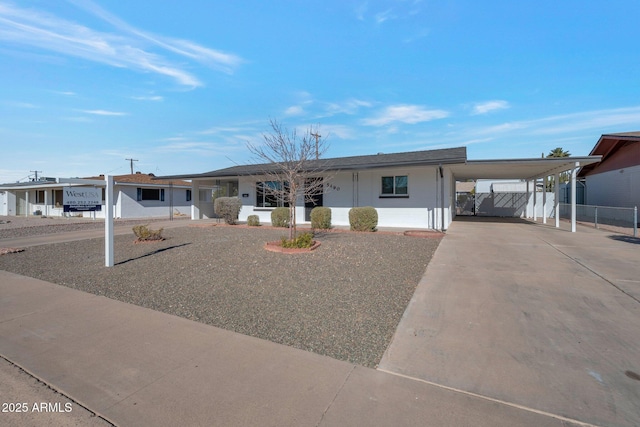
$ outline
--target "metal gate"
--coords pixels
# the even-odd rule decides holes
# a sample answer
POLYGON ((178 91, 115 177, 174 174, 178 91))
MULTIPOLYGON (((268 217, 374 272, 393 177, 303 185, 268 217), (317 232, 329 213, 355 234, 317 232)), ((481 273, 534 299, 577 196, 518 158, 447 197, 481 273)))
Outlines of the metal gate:
POLYGON ((458 193, 456 197, 456 215, 467 216, 471 216, 475 215, 475 195, 471 193, 458 193))

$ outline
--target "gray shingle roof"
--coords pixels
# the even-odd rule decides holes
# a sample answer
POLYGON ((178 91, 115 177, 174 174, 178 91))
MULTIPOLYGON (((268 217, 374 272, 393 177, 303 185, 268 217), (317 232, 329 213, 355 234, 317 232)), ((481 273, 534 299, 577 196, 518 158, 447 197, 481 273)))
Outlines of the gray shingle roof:
MULTIPOLYGON (((356 156, 322 159, 310 161, 307 169, 311 171, 316 170, 336 171, 341 170, 358 170, 376 168, 400 166, 435 165, 441 164, 464 163, 466 159, 466 146, 454 148, 385 154, 381 153, 373 155, 356 156)), ((157 179, 182 179, 215 178, 256 175, 268 171, 274 171, 278 168, 273 164, 250 164, 246 165, 240 165, 199 174, 162 176, 157 179)))

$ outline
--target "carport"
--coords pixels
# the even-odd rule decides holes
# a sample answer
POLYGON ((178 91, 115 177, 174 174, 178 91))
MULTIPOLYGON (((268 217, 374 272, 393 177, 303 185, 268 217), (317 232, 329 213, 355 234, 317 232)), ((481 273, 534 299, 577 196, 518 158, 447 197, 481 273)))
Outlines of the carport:
MULTIPOLYGON (((555 207, 555 226, 559 229, 559 194, 560 174, 564 172, 570 172, 571 198, 571 231, 576 232, 576 182, 578 170, 584 166, 597 163, 601 160, 601 156, 589 156, 577 157, 548 158, 487 160, 468 160, 463 164, 455 164, 450 166, 455 179, 461 181, 472 179, 507 179, 522 180, 527 182, 527 200, 529 196, 529 191, 533 191, 533 217, 536 221, 536 198, 535 183, 542 179, 546 189, 549 177, 554 177, 555 207), (533 190, 530 190, 530 183, 532 183, 533 190)), ((542 202, 546 209, 546 192, 542 192, 542 202)), ((546 223, 547 217, 543 212, 543 223, 546 223)))

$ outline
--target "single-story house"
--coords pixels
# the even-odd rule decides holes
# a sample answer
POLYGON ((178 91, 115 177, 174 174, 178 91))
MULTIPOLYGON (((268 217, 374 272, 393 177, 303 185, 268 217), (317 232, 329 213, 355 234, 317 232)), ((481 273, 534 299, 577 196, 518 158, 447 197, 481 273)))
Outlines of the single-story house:
MULTIPOLYGON (((33 215, 60 216, 77 215, 95 218, 104 218, 104 194, 106 183, 104 175, 86 178, 45 178, 35 181, 0 185, 0 215, 11 216, 26 216, 33 215), (102 193, 100 210, 96 211, 65 212, 64 203, 64 191, 77 190, 81 188, 99 189, 102 193)), ((134 174, 120 175, 114 176, 114 218, 168 217, 178 215, 189 215, 194 195, 191 182, 177 180, 154 180, 154 174, 143 174, 138 172, 134 174)), ((203 186, 196 196, 203 211, 213 215, 212 193, 211 189, 203 186)))
MULTIPOLYGON (((300 223, 310 223, 310 210, 315 206, 325 206, 332 209, 332 225, 349 225, 348 211, 353 207, 372 206, 378 211, 378 227, 424 228, 446 230, 456 214, 456 181, 482 178, 536 180, 570 170, 574 179, 578 167, 600 161, 598 156, 559 158, 491 160, 467 160, 466 147, 444 149, 320 159, 309 161, 309 171, 319 171, 310 176, 314 185, 322 179, 324 191, 311 202, 307 201, 301 196, 296 203, 296 216, 300 223)), ((283 185, 269 180, 269 174, 265 172, 277 167, 273 164, 248 164, 202 173, 158 177, 165 180, 172 179, 191 180, 194 193, 202 186, 213 187, 217 193, 240 197, 242 204, 239 219, 246 222, 248 215, 257 215, 262 223, 270 223, 270 216, 273 209, 284 204, 264 191, 265 186, 283 185)), ((202 207, 194 199, 192 210, 192 219, 203 218, 202 207)), ((536 192, 532 191, 535 205, 544 201, 535 196, 536 192)), ((535 217, 535 209, 530 214, 535 217)))
POLYGON ((585 204, 589 205, 634 208, 640 205, 640 131, 610 134, 603 134, 589 154, 603 157, 601 162, 584 166, 579 170, 578 177, 585 180, 585 204))

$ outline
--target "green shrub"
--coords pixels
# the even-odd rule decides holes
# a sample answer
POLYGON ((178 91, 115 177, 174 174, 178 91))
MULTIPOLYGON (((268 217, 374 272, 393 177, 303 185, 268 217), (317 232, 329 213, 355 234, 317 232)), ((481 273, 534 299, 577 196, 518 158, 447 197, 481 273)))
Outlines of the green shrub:
POLYGON ((312 209, 310 216, 311 220, 311 225, 312 229, 331 229, 331 208, 318 206, 312 209))
POLYGON ((368 206, 369 207, 355 207, 349 210, 349 218, 350 226, 351 230, 356 231, 367 231, 371 232, 376 231, 378 220, 378 215, 376 210, 372 207, 368 206))
POLYGON ((288 240, 285 236, 281 237, 281 246, 284 248, 309 248, 314 244, 313 237, 313 233, 306 232, 308 233, 303 233, 299 235, 293 240, 288 240))
POLYGON ((214 200, 214 212, 219 216, 223 218, 227 224, 236 224, 242 204, 241 200, 237 197, 220 197, 214 200))
POLYGON ((135 235, 139 241, 163 240, 162 234, 163 228, 158 229, 160 230, 154 230, 150 229, 147 225, 137 225, 132 228, 135 235))
POLYGON ((274 209, 271 213, 271 218, 272 226, 277 227, 281 227, 288 228, 290 225, 289 208, 285 207, 279 207, 274 209))
POLYGON ((247 222, 248 226, 260 226, 260 220, 258 215, 249 215, 247 218, 247 222))

